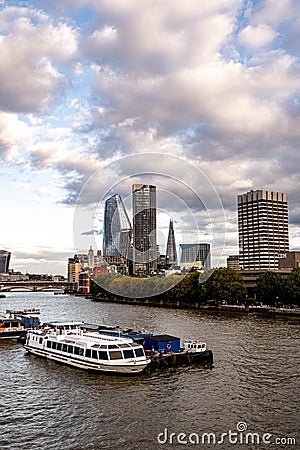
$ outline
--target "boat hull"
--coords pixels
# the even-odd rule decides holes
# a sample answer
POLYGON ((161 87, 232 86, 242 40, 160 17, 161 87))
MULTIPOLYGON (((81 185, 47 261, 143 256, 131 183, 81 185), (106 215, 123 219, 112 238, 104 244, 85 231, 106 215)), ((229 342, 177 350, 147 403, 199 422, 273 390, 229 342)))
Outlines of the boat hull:
POLYGON ((67 365, 89 371, 103 373, 112 374, 116 374, 131 375, 138 374, 144 371, 150 364, 150 360, 143 362, 138 361, 131 363, 119 365, 120 364, 110 365, 106 364, 99 361, 95 363, 86 360, 78 359, 65 355, 59 354, 51 353, 46 350, 42 349, 33 348, 27 345, 24 346, 28 353, 61 363, 67 365))
POLYGON ((25 336, 25 330, 15 330, 11 331, 6 331, 0 332, 0 340, 3 339, 17 339, 25 336))

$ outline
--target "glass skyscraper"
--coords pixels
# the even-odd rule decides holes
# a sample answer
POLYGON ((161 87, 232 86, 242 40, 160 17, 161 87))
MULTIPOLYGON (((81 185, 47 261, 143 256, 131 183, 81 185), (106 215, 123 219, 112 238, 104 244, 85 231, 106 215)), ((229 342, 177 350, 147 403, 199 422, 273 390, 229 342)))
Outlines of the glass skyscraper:
POLYGON ((104 217, 103 244, 103 256, 117 257, 122 256, 128 259, 130 256, 130 252, 132 232, 132 227, 120 195, 116 194, 106 200, 105 204, 104 217))
POLYGON ((4 250, 0 250, 0 273, 8 273, 9 268, 9 264, 11 255, 11 253, 4 250))
POLYGON ((169 230, 167 244, 166 253, 167 263, 171 265, 174 265, 177 261, 177 255, 175 239, 174 229, 172 220, 170 220, 169 226, 169 230))
POLYGON ((180 266, 184 268, 184 267, 188 268, 197 267, 200 265, 206 269, 211 269, 211 261, 210 244, 206 243, 201 243, 197 244, 179 244, 180 262, 180 266))
POLYGON ((156 186, 140 184, 135 184, 132 186, 133 206, 133 273, 136 275, 147 276, 153 273, 157 270, 157 242, 156 219, 156 186))
POLYGON ((239 242, 239 258, 240 268, 246 270, 274 270, 278 269, 278 257, 283 254, 289 251, 288 212, 287 194, 262 190, 255 190, 238 196, 238 220, 239 242))

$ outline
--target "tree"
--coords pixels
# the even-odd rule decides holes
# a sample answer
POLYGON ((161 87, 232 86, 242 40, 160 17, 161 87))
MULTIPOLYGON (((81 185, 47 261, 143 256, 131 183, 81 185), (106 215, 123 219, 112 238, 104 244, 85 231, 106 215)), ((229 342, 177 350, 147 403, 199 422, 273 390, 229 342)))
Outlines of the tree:
POLYGON ((286 303, 295 305, 300 306, 300 268, 294 268, 290 274, 287 278, 285 286, 286 297, 286 303))
POLYGON ((215 269, 211 276, 203 283, 203 297, 207 300, 214 300, 218 303, 225 301, 230 304, 244 303, 246 295, 246 288, 242 277, 240 273, 233 269, 229 268, 219 268, 215 269))
POLYGON ((257 296, 257 299, 265 304, 269 305, 274 306, 279 302, 283 302, 285 295, 284 296, 285 290, 285 283, 284 279, 281 274, 275 273, 276 272, 267 271, 257 277, 256 287, 255 291, 257 296))

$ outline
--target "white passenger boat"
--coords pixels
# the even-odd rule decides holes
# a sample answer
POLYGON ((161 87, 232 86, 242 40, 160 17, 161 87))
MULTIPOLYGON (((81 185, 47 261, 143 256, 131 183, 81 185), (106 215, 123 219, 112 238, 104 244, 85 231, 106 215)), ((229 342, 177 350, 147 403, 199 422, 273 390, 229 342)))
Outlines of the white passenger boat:
POLYGON ((187 340, 185 341, 184 342, 184 349, 186 352, 197 353, 201 353, 206 351, 207 350, 207 346, 206 343, 199 340, 187 340))
POLYGON ((143 346, 136 343, 131 338, 125 338, 103 335, 93 332, 85 333, 77 327, 72 329, 64 329, 59 323, 48 331, 44 330, 32 330, 28 331, 24 347, 29 353, 44 357, 55 361, 79 368, 98 372, 124 374, 136 374, 141 372, 150 364, 150 359, 146 358, 143 346))

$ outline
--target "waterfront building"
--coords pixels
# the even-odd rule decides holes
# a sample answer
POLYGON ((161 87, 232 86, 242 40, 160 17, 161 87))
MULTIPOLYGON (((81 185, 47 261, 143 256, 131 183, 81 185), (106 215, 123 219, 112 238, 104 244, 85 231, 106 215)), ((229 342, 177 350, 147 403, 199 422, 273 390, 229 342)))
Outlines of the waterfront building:
POLYGON ((124 256, 127 260, 130 256, 130 252, 132 233, 132 228, 124 205, 120 195, 116 194, 109 198, 105 201, 104 216, 103 245, 103 257, 117 257, 124 256))
POLYGON ((153 274, 157 269, 157 242, 156 219, 156 186, 140 184, 135 184, 132 186, 133 208, 133 274, 136 275, 147 276, 153 274))
POLYGON ((91 275, 90 271, 83 271, 79 273, 78 278, 78 292, 82 294, 89 294, 90 292, 91 279, 91 275))
POLYGON ((170 265, 173 265, 177 263, 177 254, 175 238, 173 223, 173 220, 170 220, 169 227, 168 237, 167 241, 166 254, 167 263, 170 265))
POLYGON ((195 268, 202 269, 200 268, 211 269, 211 261, 210 244, 206 243, 201 243, 195 244, 179 244, 180 265, 181 269, 188 269, 195 268))
POLYGON ((240 269, 239 260, 239 255, 231 255, 227 257, 227 268, 232 268, 230 269, 238 270, 240 269))
POLYGON ((79 275, 82 271, 82 266, 77 256, 78 255, 74 255, 74 258, 68 258, 68 282, 71 283, 77 283, 78 286, 79 280, 79 275))
POLYGON ((248 192, 244 194, 238 195, 238 221, 239 243, 239 260, 240 268, 244 270, 278 270, 278 256, 289 251, 288 212, 287 194, 283 193, 264 190, 257 190, 248 192))
POLYGON ((296 268, 300 268, 300 251, 292 251, 281 254, 278 255, 278 260, 279 270, 283 269, 286 270, 292 270, 296 268))
POLYGON ((9 271, 9 266, 11 254, 10 252, 4 250, 0 250, 0 273, 8 273, 9 271))

